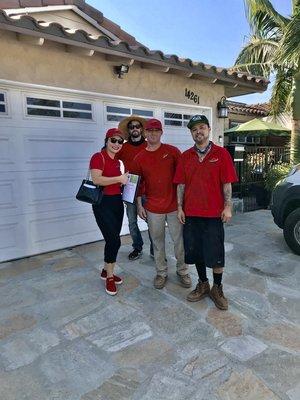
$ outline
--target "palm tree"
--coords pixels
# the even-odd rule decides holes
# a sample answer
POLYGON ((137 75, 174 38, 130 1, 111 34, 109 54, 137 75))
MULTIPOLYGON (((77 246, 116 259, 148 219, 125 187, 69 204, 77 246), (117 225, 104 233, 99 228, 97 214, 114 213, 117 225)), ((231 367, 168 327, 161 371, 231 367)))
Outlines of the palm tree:
POLYGON ((271 112, 275 117, 281 113, 288 112, 292 117, 293 121, 291 139, 291 158, 292 162, 300 162, 300 0, 292 0, 292 13, 291 17, 284 17, 276 11, 269 0, 244 0, 246 9, 247 18, 251 28, 252 34, 248 42, 238 56, 233 69, 241 71, 246 71, 252 74, 264 76, 269 79, 274 73, 275 79, 272 91, 271 100, 271 112))

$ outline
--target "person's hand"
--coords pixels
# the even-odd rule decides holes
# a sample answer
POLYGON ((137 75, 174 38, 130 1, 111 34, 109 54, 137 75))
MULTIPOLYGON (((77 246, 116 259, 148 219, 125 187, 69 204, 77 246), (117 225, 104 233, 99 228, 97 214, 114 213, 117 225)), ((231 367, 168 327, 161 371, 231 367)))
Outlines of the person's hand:
POLYGON ((127 183, 128 179, 128 177, 129 173, 127 172, 123 174, 119 177, 119 182, 124 185, 127 183))
POLYGON ((185 214, 182 208, 183 207, 178 207, 177 217, 179 221, 181 224, 185 224, 185 214))
POLYGON ((144 220, 146 221, 147 219, 147 214, 145 209, 142 205, 138 205, 137 209, 139 217, 144 220))
POLYGON ((221 219, 223 223, 225 223, 229 222, 232 217, 232 213, 231 206, 225 206, 225 207, 221 214, 221 219))

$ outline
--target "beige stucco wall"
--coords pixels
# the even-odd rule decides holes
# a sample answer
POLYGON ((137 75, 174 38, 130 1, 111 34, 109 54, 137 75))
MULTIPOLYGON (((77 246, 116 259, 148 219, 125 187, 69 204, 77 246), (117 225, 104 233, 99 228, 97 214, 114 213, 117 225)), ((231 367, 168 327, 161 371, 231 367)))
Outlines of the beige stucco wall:
POLYGON ((143 69, 138 65, 133 65, 124 79, 119 79, 113 72, 113 63, 105 61, 102 55, 97 54, 91 57, 82 56, 66 52, 64 45, 46 41, 43 46, 35 46, 18 41, 15 34, 0 30, 0 54, 2 54, 0 66, 0 79, 80 90, 124 96, 129 97, 147 99, 184 104, 194 107, 195 103, 185 96, 185 88, 192 90, 200 97, 200 106, 212 107, 213 113, 213 137, 215 141, 223 132, 225 121, 217 118, 216 104, 224 93, 224 86, 204 83, 199 80, 186 78, 172 74, 159 72, 143 69))

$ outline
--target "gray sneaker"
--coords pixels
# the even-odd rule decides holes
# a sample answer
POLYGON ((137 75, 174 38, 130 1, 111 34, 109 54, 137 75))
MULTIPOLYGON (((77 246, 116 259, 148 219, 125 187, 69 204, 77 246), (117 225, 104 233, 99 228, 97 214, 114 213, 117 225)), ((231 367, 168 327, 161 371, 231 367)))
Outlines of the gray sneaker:
POLYGON ((177 272, 177 277, 181 285, 182 286, 186 288, 190 288, 192 286, 192 282, 189 274, 183 275, 179 275, 177 272))
POLYGON ((164 276, 157 275, 154 279, 154 287, 157 289, 162 289, 164 287, 167 280, 167 277, 162 277, 164 276))
POLYGON ((208 281, 204 282, 205 283, 200 282, 197 284, 195 289, 188 294, 187 299, 187 300, 191 302, 195 302, 199 301, 210 294, 210 286, 208 281))

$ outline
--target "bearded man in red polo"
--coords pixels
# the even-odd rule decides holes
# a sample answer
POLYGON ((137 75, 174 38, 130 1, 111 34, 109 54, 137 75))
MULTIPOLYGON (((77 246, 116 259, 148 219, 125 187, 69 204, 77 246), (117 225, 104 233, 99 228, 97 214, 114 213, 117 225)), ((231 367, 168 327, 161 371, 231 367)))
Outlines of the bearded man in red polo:
POLYGON ((216 145, 209 140, 210 132, 209 121, 205 115, 195 115, 190 120, 187 126, 191 132, 195 145, 182 154, 177 167, 174 181, 177 185, 178 219, 183 225, 183 230, 185 253, 185 263, 190 264, 195 264, 199 277, 199 281, 195 289, 187 297, 188 301, 198 301, 209 295, 218 309, 228 310, 228 301, 223 292, 222 281, 223 270, 225 265, 224 232, 223 224, 229 221, 232 216, 232 192, 231 183, 237 181, 236 172, 230 155, 226 149, 216 145), (206 266, 213 269, 213 285, 211 289, 206 274, 206 266))

